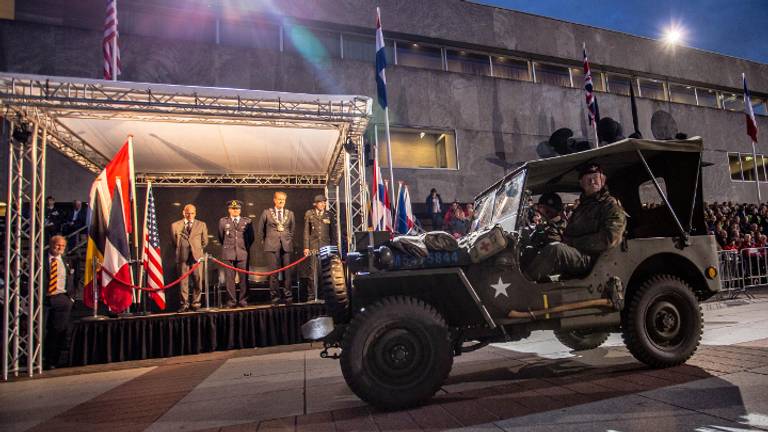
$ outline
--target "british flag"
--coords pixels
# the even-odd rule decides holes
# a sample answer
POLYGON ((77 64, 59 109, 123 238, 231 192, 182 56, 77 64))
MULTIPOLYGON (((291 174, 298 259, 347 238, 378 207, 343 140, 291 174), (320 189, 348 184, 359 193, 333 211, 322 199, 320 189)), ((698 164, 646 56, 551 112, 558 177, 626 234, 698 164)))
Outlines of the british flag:
POLYGON ((104 75, 104 79, 111 80, 116 80, 118 75, 121 73, 120 54, 118 44, 117 0, 106 0, 106 12, 102 45, 104 60, 104 65, 103 69, 104 75))
POLYGON ((593 92, 593 83, 591 71, 588 60, 585 44, 584 43, 583 50, 584 83, 585 94, 585 98, 589 113, 590 125, 596 125, 600 121, 599 110, 597 100, 593 92))
MULTIPOLYGON (((147 187, 147 192, 144 228, 144 243, 142 257, 142 263, 147 274, 147 284, 149 288, 159 288, 164 286, 163 268, 162 264, 160 242, 153 194, 150 183, 147 187)), ((164 291, 154 291, 149 294, 161 310, 165 308, 166 304, 164 291)))

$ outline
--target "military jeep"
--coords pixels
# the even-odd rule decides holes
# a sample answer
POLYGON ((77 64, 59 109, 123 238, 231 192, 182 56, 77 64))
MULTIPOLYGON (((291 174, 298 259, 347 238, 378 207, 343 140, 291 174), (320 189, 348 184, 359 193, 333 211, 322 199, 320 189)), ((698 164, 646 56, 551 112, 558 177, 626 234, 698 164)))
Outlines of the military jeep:
POLYGON ((664 141, 628 139, 583 152, 523 163, 479 195, 475 201, 476 215, 471 232, 451 247, 396 247, 398 239, 371 244, 347 254, 344 263, 333 246, 321 251, 322 280, 319 286, 330 316, 313 319, 302 327, 306 338, 322 339, 326 348, 321 356, 339 358, 344 378, 356 395, 382 410, 413 407, 432 398, 452 369, 453 357, 493 343, 526 339, 533 330, 552 330, 559 341, 575 351, 599 347, 611 332, 620 332, 629 351, 638 360, 656 369, 678 365, 690 358, 699 346, 703 325, 699 302, 720 291, 715 238, 705 231, 701 180, 703 143, 700 138, 664 141), (597 257, 588 276, 569 280, 553 274, 545 281, 530 281, 519 261, 529 236, 531 204, 536 196, 548 192, 577 195, 580 191, 576 167, 596 161, 607 176, 607 187, 627 213, 627 227, 620 244, 597 257))

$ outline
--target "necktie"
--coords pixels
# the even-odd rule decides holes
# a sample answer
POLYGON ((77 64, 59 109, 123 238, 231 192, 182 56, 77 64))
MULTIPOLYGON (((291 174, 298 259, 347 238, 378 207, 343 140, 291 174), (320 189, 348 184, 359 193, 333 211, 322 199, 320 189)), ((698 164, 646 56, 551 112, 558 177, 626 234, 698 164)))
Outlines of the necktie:
POLYGON ((281 222, 283 219, 283 214, 282 209, 278 211, 278 217, 281 222))
POLYGON ((234 223, 236 226, 239 222, 239 218, 234 218, 234 223))
POLYGON ((48 290, 48 294, 51 295, 57 291, 58 287, 58 261, 56 258, 52 258, 50 264, 49 285, 48 290))

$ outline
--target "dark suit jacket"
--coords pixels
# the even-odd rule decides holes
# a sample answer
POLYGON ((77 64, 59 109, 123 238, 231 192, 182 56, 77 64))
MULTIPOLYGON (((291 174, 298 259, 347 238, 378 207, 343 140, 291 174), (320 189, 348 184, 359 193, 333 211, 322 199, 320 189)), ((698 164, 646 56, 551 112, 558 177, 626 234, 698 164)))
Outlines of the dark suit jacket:
POLYGON ((66 222, 72 224, 72 230, 76 230, 85 226, 86 224, 87 214, 88 210, 87 205, 83 204, 77 214, 74 220, 73 219, 76 210, 73 209, 67 218, 66 222))
MULTIPOLYGON (((70 298, 74 299, 74 286, 73 279, 74 273, 67 259, 62 257, 64 264, 66 273, 65 284, 65 289, 66 293, 70 298)), ((50 278, 50 254, 46 253, 43 256, 43 296, 46 297, 50 278)))
POLYGON ((262 212, 257 228, 257 237, 263 244, 263 250, 266 252, 279 252, 281 248, 285 251, 289 252, 293 252, 293 234, 295 227, 295 217, 293 212, 284 208, 284 231, 281 232, 277 231, 277 222, 272 215, 270 209, 267 209, 262 212))
POLYGON ((218 232, 219 240, 222 245, 222 259, 226 260, 237 261, 247 260, 250 247, 254 240, 252 223, 250 219, 246 217, 240 217, 238 224, 235 224, 233 219, 228 216, 220 219, 219 223, 218 232))
POLYGON ((191 253, 194 260, 198 260, 204 256, 204 249, 208 243, 208 232, 206 223, 196 219, 193 222, 190 234, 188 236, 185 230, 186 219, 182 219, 172 223, 172 241, 174 246, 177 263, 186 263, 191 253))

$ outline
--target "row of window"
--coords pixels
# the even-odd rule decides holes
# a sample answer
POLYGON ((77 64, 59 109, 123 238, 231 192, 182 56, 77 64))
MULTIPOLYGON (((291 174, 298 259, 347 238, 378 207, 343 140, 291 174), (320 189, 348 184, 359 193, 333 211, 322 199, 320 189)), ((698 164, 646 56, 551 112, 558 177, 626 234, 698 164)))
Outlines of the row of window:
MULTIPOLYGON (((246 20, 225 16, 220 19, 198 15, 190 16, 173 16, 126 11, 121 20, 121 31, 127 33, 203 41, 215 41, 220 44, 240 46, 295 53, 310 61, 322 61, 329 58, 336 58, 370 62, 375 62, 375 40, 372 36, 316 29, 291 23, 279 24, 264 20, 246 20)), ((396 65, 448 71, 576 88, 583 87, 583 71, 581 66, 569 66, 529 60, 512 56, 473 52, 460 49, 399 40, 386 39, 385 43, 388 63, 396 65)), ((593 70, 594 90, 629 96, 631 85, 638 97, 737 111, 743 110, 743 98, 741 94, 698 87, 670 81, 631 76, 607 71, 593 70)), ((768 101, 763 98, 752 97, 755 114, 768 115, 768 101)))
POLYGON ((768 168, 768 156, 761 154, 754 156, 750 153, 728 153, 728 159, 731 178, 734 181, 755 181, 755 166, 757 169, 757 175, 760 182, 767 182, 766 171, 768 168))

